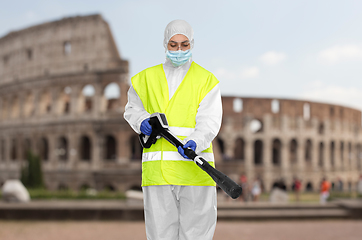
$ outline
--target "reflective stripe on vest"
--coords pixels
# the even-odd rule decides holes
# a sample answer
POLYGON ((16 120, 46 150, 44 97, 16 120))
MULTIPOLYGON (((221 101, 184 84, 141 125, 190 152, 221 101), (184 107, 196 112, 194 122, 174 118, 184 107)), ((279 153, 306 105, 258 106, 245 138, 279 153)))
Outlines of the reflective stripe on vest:
MULTIPOLYGON (((162 64, 147 69, 139 73, 132 78, 132 85, 140 98, 146 111, 151 114, 155 112, 165 113, 169 124, 170 131, 182 140, 191 135, 194 131, 196 123, 196 116, 199 105, 203 98, 218 84, 218 80, 209 72, 193 62, 185 77, 177 89, 174 95, 169 99, 168 85, 163 68, 162 64)), ((185 159, 178 153, 176 148, 162 137, 148 149, 144 149, 142 159, 142 186, 159 185, 187 185, 214 186, 215 184, 211 178, 192 161, 185 159)), ((202 156, 213 165, 214 159, 212 152, 212 145, 200 154, 202 156)))
MULTIPOLYGON (((142 154, 142 162, 153 161, 157 161, 162 159, 165 161, 194 161, 192 160, 183 158, 178 152, 170 151, 158 151, 156 152, 147 152, 142 154)), ((209 162, 214 162, 214 157, 213 153, 205 153, 201 152, 203 153, 197 154, 202 157, 209 162)))
POLYGON ((177 127, 169 127, 169 129, 174 135, 183 136, 187 136, 191 135, 194 131, 194 128, 177 127))

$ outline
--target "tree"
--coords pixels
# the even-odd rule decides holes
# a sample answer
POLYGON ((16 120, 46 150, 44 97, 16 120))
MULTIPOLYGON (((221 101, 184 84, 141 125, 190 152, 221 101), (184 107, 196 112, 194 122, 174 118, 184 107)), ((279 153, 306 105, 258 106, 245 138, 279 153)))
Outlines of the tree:
POLYGON ((35 155, 31 152, 29 151, 27 154, 27 165, 24 166, 21 171, 21 180, 25 187, 30 188, 43 188, 44 186, 43 179, 43 175, 41 166, 41 162, 39 156, 35 155))

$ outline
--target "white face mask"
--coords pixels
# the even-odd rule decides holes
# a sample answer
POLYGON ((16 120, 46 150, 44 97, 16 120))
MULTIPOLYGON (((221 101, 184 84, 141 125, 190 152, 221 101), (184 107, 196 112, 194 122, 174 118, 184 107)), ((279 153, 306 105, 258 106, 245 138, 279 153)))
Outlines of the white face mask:
POLYGON ((166 55, 166 57, 170 59, 173 65, 173 66, 177 67, 182 65, 186 63, 190 58, 192 55, 192 53, 190 49, 185 51, 180 50, 176 51, 171 51, 167 50, 166 55))

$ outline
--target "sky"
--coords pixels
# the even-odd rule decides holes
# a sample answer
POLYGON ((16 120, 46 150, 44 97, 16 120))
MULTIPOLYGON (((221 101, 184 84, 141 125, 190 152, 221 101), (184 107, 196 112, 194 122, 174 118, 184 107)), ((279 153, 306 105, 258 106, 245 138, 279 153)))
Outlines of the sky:
POLYGON ((53 21, 66 17, 100 13, 109 24, 122 58, 130 62, 130 77, 146 68, 162 63, 165 59, 165 51, 163 47, 163 35, 166 24, 175 19, 183 19, 190 23, 194 30, 195 45, 192 51, 194 61, 211 72, 218 78, 222 95, 227 96, 254 97, 307 100, 342 105, 362 110, 362 0, 280 0, 276 1, 264 0, 241 0, 237 1, 191 0, 176 1, 158 0, 106 0, 102 1, 58 0, 7 1, 0 0, 0 38, 8 33, 47 21, 53 21))

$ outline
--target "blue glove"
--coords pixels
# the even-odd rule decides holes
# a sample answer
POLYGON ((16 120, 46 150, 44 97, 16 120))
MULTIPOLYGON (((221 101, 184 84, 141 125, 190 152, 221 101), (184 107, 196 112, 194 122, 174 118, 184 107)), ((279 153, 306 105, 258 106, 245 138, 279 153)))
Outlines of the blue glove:
POLYGON ((149 134, 150 136, 152 132, 152 128, 150 124, 149 123, 149 118, 148 118, 144 120, 143 120, 141 124, 140 129, 142 133, 149 136, 149 134))
POLYGON ((193 140, 189 140, 183 147, 183 149, 180 145, 178 148, 178 151, 184 158, 189 159, 185 154, 184 151, 184 149, 189 148, 191 148, 194 152, 195 150, 197 145, 196 144, 193 140))

